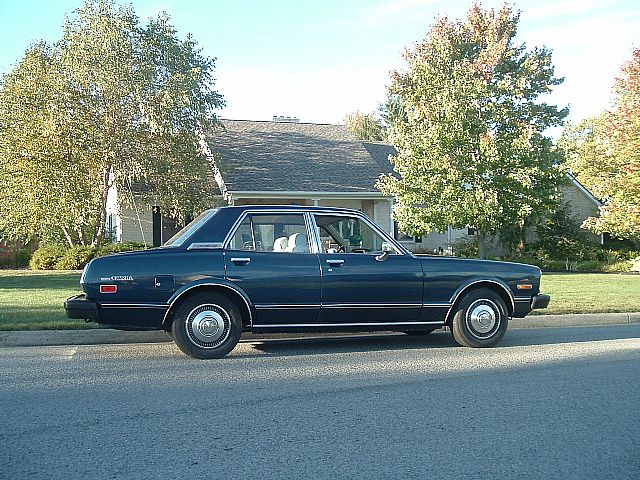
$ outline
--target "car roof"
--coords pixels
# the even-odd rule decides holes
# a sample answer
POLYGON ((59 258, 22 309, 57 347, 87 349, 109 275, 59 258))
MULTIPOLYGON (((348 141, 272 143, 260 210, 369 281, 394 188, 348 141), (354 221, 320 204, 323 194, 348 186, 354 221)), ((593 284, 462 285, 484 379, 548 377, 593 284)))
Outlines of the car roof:
POLYGON ((288 205, 241 205, 239 206, 230 206, 220 207, 220 209, 231 210, 236 210, 240 212, 247 210, 258 210, 276 211, 280 210, 285 211, 318 212, 326 213, 327 212, 344 213, 357 214, 363 214, 360 211, 352 209, 336 207, 314 206, 288 205))

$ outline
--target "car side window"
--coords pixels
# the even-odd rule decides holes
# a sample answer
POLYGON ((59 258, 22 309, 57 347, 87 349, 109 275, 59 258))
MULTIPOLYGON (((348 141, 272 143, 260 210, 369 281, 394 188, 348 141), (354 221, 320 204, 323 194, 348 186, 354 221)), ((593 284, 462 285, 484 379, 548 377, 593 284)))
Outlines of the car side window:
POLYGON ((257 251, 284 253, 310 253, 310 248, 304 216, 300 214, 248 214, 239 226, 232 237, 228 247, 234 250, 257 251))
POLYGON ((322 250, 323 253, 372 253, 379 254, 386 249, 390 249, 389 253, 392 254, 400 253, 391 245, 377 232, 361 219, 357 217, 342 216, 316 215, 315 220, 319 230, 322 250))

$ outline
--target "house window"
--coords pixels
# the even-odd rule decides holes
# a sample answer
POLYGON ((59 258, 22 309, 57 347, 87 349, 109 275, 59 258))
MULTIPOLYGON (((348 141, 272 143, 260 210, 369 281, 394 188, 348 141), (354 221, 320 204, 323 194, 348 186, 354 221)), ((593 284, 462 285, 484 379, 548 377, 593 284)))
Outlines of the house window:
POLYGON ((403 242, 407 242, 422 243, 422 236, 412 236, 404 233, 399 230, 397 222, 394 221, 394 238, 399 241, 403 242))

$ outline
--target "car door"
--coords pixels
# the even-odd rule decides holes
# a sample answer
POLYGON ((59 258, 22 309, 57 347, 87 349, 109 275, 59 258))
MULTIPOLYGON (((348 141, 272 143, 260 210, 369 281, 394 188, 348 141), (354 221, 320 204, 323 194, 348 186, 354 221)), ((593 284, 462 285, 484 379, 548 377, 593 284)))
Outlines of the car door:
POLYGON ((226 278, 246 292, 255 309, 253 327, 280 328, 295 324, 317 324, 319 316, 321 300, 321 287, 318 255, 309 242, 307 216, 303 213, 259 212, 255 213, 247 212, 225 247, 226 278))
POLYGON ((322 306, 319 321, 324 324, 356 324, 360 325, 388 323, 393 324, 414 323, 419 321, 422 306, 423 286, 423 272, 419 260, 395 246, 382 235, 380 231, 362 217, 352 214, 313 214, 320 249, 319 260, 322 276, 322 306))

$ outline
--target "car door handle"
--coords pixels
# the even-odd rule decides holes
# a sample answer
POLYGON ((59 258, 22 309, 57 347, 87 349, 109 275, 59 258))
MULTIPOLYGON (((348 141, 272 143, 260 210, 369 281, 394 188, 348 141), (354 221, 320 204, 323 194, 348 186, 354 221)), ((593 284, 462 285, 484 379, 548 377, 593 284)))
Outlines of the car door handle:
POLYGON ((251 259, 247 257, 232 257, 231 260, 233 263, 238 264, 247 264, 249 263, 251 259))
POLYGON ((344 264, 344 260, 342 259, 328 259, 327 262, 328 265, 332 267, 338 267, 343 265, 344 264))

